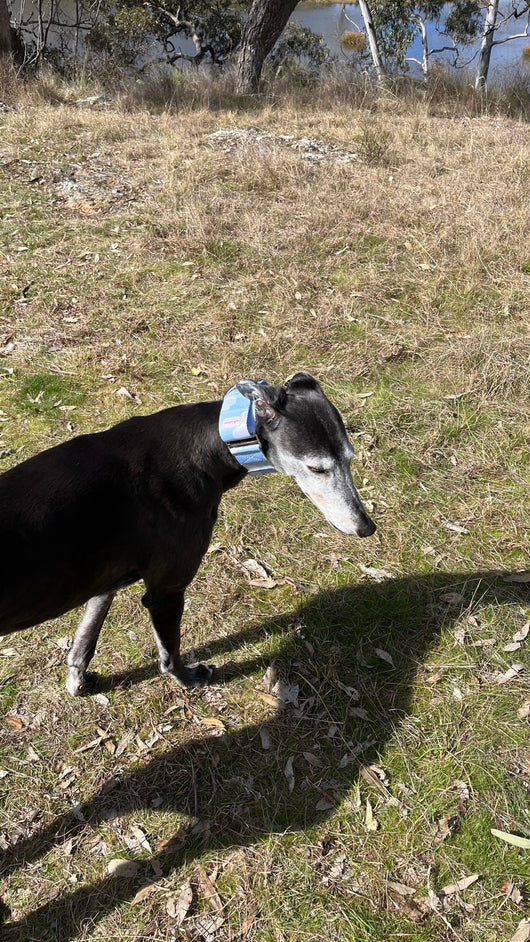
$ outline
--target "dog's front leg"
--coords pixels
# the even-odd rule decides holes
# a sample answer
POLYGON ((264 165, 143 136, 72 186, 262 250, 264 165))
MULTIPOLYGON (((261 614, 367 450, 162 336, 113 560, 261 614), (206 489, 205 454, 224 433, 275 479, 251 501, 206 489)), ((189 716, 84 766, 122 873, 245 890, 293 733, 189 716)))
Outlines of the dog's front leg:
POLYGON ((66 683, 66 688, 71 695, 78 696, 94 685, 95 675, 86 670, 94 654, 100 631, 115 594, 112 592, 90 598, 74 638, 73 644, 68 656, 68 671, 66 683))
POLYGON ((201 663, 188 668, 183 663, 180 656, 180 624, 184 606, 184 592, 156 590, 149 590, 143 597, 142 602, 149 611, 160 656, 160 668, 162 673, 169 673, 181 687, 186 688, 194 686, 205 686, 212 677, 213 669, 201 663))

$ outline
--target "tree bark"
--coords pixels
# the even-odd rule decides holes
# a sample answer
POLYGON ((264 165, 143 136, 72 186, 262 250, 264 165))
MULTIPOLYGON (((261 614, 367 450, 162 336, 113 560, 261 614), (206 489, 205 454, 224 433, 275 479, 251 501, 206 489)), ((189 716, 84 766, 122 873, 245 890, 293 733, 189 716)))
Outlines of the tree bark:
POLYGON ((9 57, 13 51, 12 37, 10 21, 10 12, 7 5, 7 0, 0 0, 0 58, 9 57))
POLYGON ((241 41, 235 53, 234 62, 236 73, 235 89, 238 94, 248 94, 253 92, 257 89, 264 61, 266 57, 275 45, 287 23, 292 12, 297 4, 297 0, 254 0, 244 27, 241 41))
POLYGON ((377 42, 377 38, 370 8, 367 0, 359 0, 359 7, 363 20, 367 36, 372 59, 378 80, 382 80, 384 76, 385 72, 377 42))
POLYGON ((475 83, 475 87, 477 91, 485 91, 487 87, 487 80, 494 37, 499 5, 499 0, 491 0, 488 4, 481 47, 475 83))

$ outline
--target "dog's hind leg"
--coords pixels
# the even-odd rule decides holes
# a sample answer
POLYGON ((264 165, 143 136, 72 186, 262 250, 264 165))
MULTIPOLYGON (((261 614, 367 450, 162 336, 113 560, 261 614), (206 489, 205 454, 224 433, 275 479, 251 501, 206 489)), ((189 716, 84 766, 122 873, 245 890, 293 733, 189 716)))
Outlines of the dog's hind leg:
POLYGON ((205 686, 211 678, 213 669, 201 663, 187 668, 183 663, 180 656, 180 624, 184 606, 184 592, 149 590, 143 597, 142 602, 149 612, 160 656, 160 668, 162 673, 169 673, 181 687, 186 688, 194 686, 205 686))
POLYGON ((78 696, 85 692, 94 682, 94 675, 86 670, 94 654, 97 642, 103 623, 108 612, 115 594, 111 592, 89 599, 82 618, 74 638, 73 644, 68 656, 68 671, 66 683, 66 688, 72 696, 78 696))

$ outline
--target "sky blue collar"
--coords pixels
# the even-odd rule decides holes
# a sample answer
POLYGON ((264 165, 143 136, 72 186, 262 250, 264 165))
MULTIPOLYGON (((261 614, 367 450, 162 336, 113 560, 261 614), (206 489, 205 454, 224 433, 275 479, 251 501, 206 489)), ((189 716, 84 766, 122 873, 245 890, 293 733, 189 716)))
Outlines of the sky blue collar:
MULTIPOLYGON (((232 386, 224 396, 219 421, 219 433, 221 438, 227 445, 231 453, 242 466, 251 474, 264 474, 276 471, 263 453, 255 431, 256 425, 255 420, 254 403, 242 395, 236 386, 232 386)), ((264 381, 260 381, 264 385, 268 384, 264 381)))

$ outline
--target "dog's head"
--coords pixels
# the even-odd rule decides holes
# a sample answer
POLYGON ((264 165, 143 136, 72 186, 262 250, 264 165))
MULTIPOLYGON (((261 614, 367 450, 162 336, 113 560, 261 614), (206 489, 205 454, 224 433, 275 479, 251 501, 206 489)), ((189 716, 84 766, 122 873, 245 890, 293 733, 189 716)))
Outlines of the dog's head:
POLYGON ((332 526, 343 533, 363 537, 372 535, 376 528, 366 511, 353 483, 350 466, 354 451, 349 441, 340 414, 324 394, 318 382, 308 373, 301 372, 296 374, 282 387, 262 385, 249 380, 236 385, 239 392, 254 403, 257 436, 264 454, 276 470, 294 478, 302 490, 321 511, 332 526))

